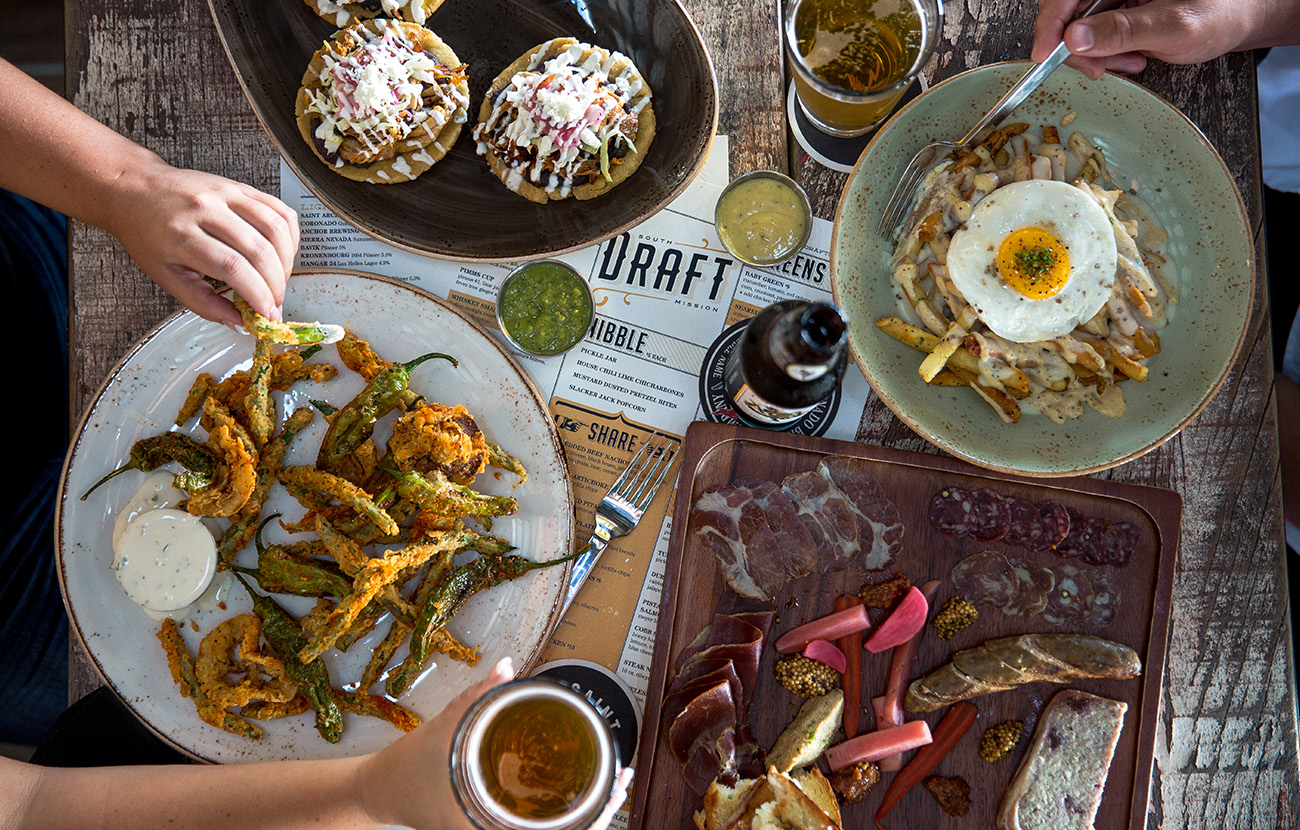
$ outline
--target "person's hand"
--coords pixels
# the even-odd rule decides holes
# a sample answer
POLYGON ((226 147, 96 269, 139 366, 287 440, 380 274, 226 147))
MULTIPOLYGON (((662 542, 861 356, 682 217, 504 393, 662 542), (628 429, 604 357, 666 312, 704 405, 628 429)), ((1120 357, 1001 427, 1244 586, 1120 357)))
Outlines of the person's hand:
MULTIPOLYGON (((449 764, 453 734, 468 708, 487 691, 513 678, 514 672, 511 658, 502 658, 483 681, 461 693, 436 717, 379 752, 367 757, 362 768, 360 786, 367 814, 380 824, 400 824, 420 830, 474 830, 474 826, 464 814, 452 791, 449 764)), ((632 777, 632 769, 620 770, 614 792, 600 817, 589 830, 604 830, 623 802, 632 777)))
POLYGON ((1253 42, 1258 21, 1267 17, 1271 6, 1285 5, 1288 0, 1265 0, 1261 2, 1242 2, 1234 0, 1130 0, 1127 7, 1094 15, 1071 23, 1075 15, 1089 4, 1091 0, 1040 0, 1031 56, 1034 61, 1042 62, 1063 39, 1073 55, 1065 62, 1097 80, 1107 70, 1131 74, 1142 71, 1149 57, 1176 64, 1191 64, 1215 58, 1230 51, 1267 44, 1253 42))
POLYGON ((121 183, 124 198, 115 200, 121 207, 107 229, 115 235, 145 274, 199 316, 234 327, 242 325, 241 317, 231 301, 220 296, 202 277, 211 277, 231 287, 259 313, 273 320, 281 320, 285 286, 300 239, 296 212, 280 200, 244 184, 202 172, 172 167, 160 161, 121 183))

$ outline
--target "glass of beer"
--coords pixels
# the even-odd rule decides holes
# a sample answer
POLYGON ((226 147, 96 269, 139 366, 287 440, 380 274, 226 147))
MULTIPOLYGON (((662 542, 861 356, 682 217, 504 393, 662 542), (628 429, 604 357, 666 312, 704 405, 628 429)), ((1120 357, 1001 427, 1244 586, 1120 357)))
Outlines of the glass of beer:
POLYGON ((786 0, 784 35, 798 102, 806 117, 821 131, 836 137, 857 137, 873 130, 883 122, 934 51, 941 32, 943 15, 942 0, 786 0))

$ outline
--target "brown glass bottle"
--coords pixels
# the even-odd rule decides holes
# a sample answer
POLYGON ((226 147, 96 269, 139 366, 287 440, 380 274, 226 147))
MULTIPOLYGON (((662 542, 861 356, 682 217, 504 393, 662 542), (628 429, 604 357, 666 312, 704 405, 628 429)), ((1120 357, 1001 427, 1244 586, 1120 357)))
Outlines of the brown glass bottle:
POLYGON ((798 420, 831 395, 842 380, 847 361, 847 322, 840 309, 829 303, 786 300, 772 304, 751 319, 729 356, 724 372, 724 387, 742 420, 763 427, 782 427, 798 420))

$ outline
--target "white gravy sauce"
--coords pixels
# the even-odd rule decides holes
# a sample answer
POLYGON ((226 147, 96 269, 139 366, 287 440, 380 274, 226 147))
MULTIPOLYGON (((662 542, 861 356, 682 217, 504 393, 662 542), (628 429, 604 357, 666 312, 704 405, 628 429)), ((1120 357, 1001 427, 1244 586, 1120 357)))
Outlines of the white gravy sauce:
POLYGON ((202 519, 174 507, 188 496, 173 486, 171 473, 160 471, 149 475, 115 520, 112 567, 127 596, 153 617, 184 617, 201 597, 207 603, 219 602, 220 585, 214 584, 217 560, 215 538, 202 519))

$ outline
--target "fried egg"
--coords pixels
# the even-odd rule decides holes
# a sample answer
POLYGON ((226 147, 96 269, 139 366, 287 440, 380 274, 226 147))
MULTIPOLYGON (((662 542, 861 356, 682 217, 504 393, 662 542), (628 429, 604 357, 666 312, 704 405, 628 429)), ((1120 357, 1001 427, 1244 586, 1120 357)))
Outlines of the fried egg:
POLYGON ((1118 262, 1115 236, 1104 208, 1083 190, 1061 181, 1030 180, 1005 185, 979 201, 966 225, 952 236, 946 265, 953 284, 992 332, 1008 340, 1025 343, 1062 337, 1099 312, 1111 294, 1118 262))

